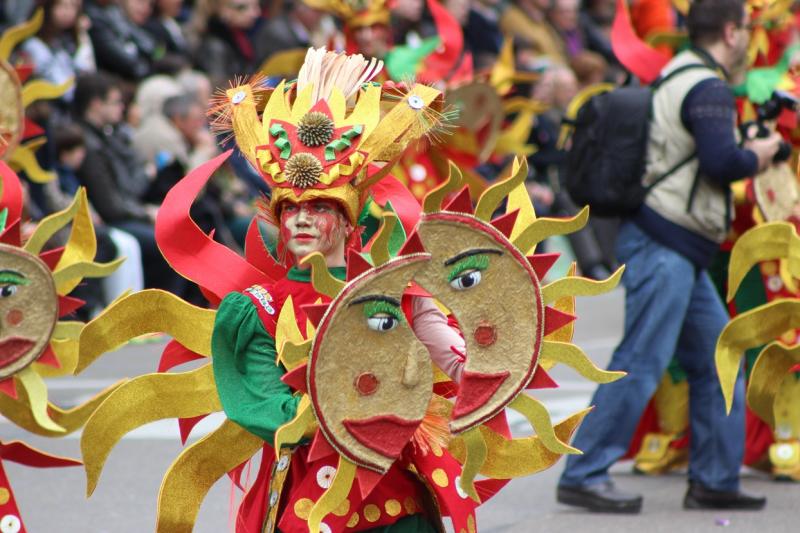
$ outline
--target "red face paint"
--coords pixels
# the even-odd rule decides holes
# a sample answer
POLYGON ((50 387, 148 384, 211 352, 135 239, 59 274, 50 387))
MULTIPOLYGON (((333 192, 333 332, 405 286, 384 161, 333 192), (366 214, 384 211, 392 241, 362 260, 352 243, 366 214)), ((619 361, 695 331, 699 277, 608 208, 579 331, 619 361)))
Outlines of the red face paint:
POLYGON ((280 232, 281 242, 285 244, 290 252, 299 258, 316 251, 326 255, 343 241, 346 236, 346 222, 336 202, 330 200, 318 199, 299 203, 286 203, 281 211, 280 220, 281 225, 280 232))
POLYGON ((13 326, 18 326, 24 320, 24 315, 22 311, 17 309, 13 309, 7 313, 6 317, 6 321, 8 325, 13 326))

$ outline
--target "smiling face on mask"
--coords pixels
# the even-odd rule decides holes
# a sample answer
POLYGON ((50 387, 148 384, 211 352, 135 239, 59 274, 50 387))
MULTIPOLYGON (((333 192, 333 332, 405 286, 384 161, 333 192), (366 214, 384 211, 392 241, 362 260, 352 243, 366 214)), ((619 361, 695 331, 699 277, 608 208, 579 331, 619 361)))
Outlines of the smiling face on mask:
POLYGON ((288 202, 283 203, 280 210, 280 239, 287 249, 298 261, 310 253, 319 252, 328 260, 344 259, 344 245, 347 238, 352 231, 352 227, 335 201, 322 199, 315 199, 298 203, 288 202))
POLYGON ((36 360, 43 352, 47 346, 57 318, 58 302, 54 283, 50 271, 41 260, 14 247, 0 244, 0 379, 5 378, 23 369, 36 360))

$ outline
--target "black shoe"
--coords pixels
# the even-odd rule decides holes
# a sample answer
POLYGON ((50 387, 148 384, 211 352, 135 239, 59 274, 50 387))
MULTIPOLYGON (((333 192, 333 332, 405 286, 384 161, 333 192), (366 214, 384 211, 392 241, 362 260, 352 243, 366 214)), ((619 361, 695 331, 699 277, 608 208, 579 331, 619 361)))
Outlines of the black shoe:
POLYGON ((760 510, 764 508, 766 504, 766 497, 755 496, 749 495, 740 491, 718 491, 707 488, 698 483, 690 482, 689 487, 686 493, 683 504, 684 509, 717 509, 740 510, 760 510))
POLYGON ((579 487, 559 486, 557 490, 557 501, 564 504, 582 507, 594 512, 617 513, 635 514, 641 512, 642 496, 618 491, 612 482, 608 481, 603 483, 579 487))

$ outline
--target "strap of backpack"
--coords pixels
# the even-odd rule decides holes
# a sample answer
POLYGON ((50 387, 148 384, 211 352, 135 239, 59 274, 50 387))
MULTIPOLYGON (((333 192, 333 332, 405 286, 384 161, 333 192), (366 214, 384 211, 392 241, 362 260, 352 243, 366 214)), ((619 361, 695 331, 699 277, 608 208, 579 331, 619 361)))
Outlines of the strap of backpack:
POLYGON ((690 161, 696 157, 696 151, 694 151, 678 162, 669 169, 664 173, 660 175, 649 185, 645 189, 647 195, 651 190, 668 177, 678 171, 682 167, 690 161))
POLYGON ((652 90, 656 90, 662 85, 673 78, 682 73, 690 70, 701 69, 714 70, 704 63, 690 63, 679 67, 664 76, 660 77, 654 81, 651 85, 652 90))

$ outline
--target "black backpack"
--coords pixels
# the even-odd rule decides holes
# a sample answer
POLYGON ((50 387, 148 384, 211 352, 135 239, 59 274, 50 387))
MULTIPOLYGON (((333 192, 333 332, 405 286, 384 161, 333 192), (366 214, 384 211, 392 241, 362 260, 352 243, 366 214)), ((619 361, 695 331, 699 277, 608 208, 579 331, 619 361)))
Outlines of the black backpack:
POLYGON ((650 86, 624 86, 592 97, 579 110, 574 120, 565 120, 566 124, 573 128, 571 135, 572 144, 567 153, 564 177, 566 188, 575 203, 581 206, 590 205, 592 215, 607 216, 623 216, 631 214, 639 208, 650 190, 693 158, 693 153, 656 178, 650 186, 644 186, 641 181, 645 171, 646 155, 652 106, 653 93, 663 83, 686 70, 710 67, 698 63, 679 67, 666 76, 657 80, 650 86))

